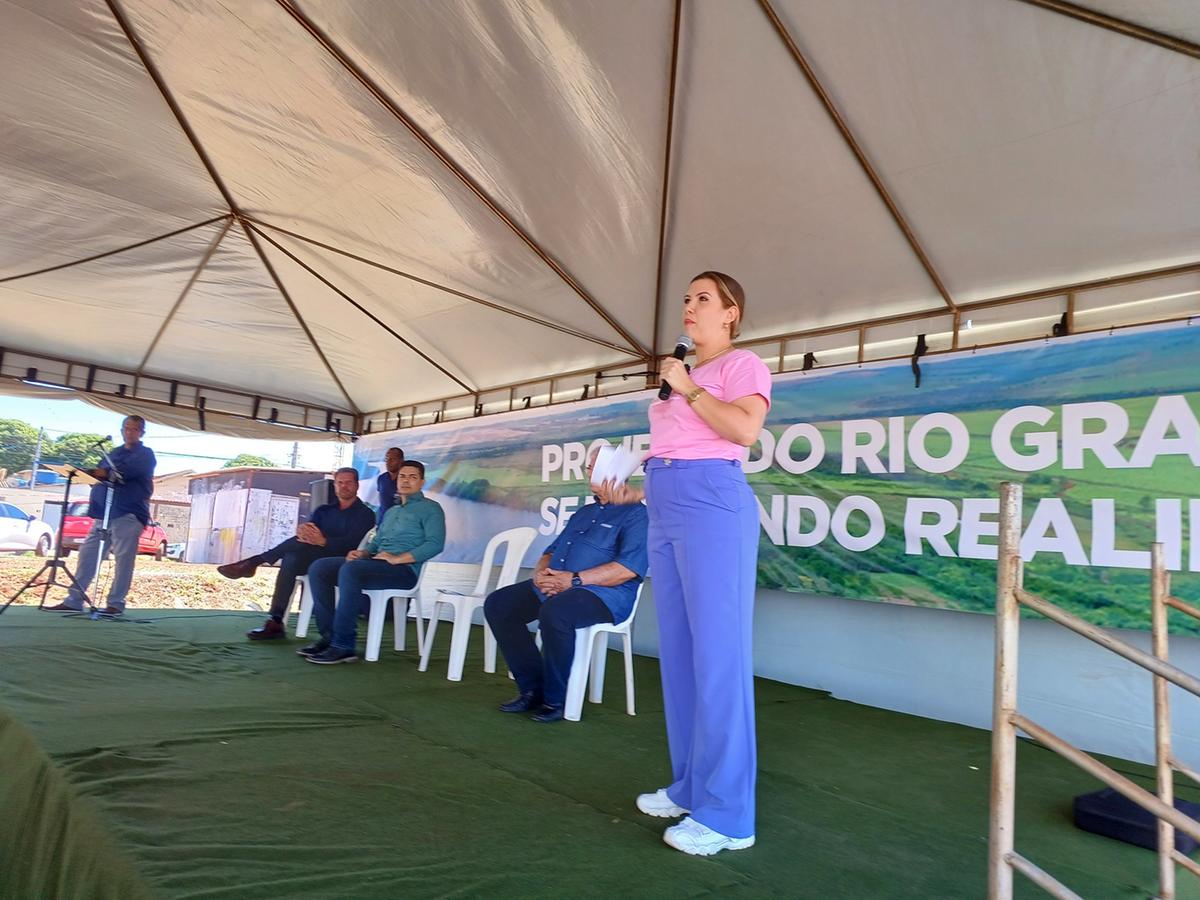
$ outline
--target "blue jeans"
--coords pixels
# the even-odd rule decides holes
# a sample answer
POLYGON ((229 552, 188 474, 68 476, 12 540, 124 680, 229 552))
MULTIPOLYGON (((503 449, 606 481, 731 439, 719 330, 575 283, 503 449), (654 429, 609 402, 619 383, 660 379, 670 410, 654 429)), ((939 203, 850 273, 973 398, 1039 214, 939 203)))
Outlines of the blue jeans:
POLYGON ((313 613, 322 637, 331 642, 331 646, 343 650, 353 650, 356 645, 357 616, 368 606, 363 590, 387 588, 410 589, 417 583, 417 573, 411 565, 402 564, 396 565, 377 559, 348 560, 344 557, 316 559, 307 570, 314 601, 313 613), (335 596, 341 599, 335 603, 335 596))
POLYGON ((541 603, 529 580, 495 590, 485 601, 484 613, 521 693, 540 694, 547 705, 563 707, 571 667, 574 660, 576 629, 600 623, 612 623, 613 617, 608 607, 593 593, 584 588, 570 588, 541 603), (527 624, 535 619, 539 621, 543 647, 540 657, 527 624))
POLYGON ((738 462, 726 460, 649 460, 646 464, 646 496, 649 516, 648 543, 659 631, 664 708, 673 781, 666 791, 673 802, 690 810, 692 819, 725 835, 740 838, 755 834, 756 740, 753 678, 752 623, 760 526, 757 505, 738 462))
MULTIPOLYGON (((121 610, 125 609, 125 598, 132 583, 138 548, 138 540, 144 527, 134 514, 130 513, 110 520, 110 533, 104 549, 104 559, 112 554, 115 559, 111 584, 109 588, 106 602, 108 607, 121 610)), ((95 575, 102 536, 101 522, 96 520, 80 549, 76 575, 77 584, 70 588, 66 602, 69 606, 82 610, 85 596, 80 591, 86 591, 95 575)), ((100 605, 99 596, 93 598, 93 603, 100 605)))

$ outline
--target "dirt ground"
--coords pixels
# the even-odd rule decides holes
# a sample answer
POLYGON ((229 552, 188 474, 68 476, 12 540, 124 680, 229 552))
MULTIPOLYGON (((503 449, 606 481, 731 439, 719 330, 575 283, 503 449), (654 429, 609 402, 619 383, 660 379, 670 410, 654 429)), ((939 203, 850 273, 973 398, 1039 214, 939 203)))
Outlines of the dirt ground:
MULTIPOLYGON (((148 556, 138 556, 133 583, 127 602, 129 608, 157 608, 243 610, 267 609, 278 569, 273 567, 261 567, 252 579, 227 580, 218 574, 214 565, 192 564, 166 560, 159 562, 148 556)), ((46 561, 31 555, 0 554, 0 605, 7 601, 46 561)), ((41 587, 24 592, 17 603, 35 605, 39 603, 42 591, 41 587)), ((66 589, 51 589, 47 604, 58 603, 66 594, 66 589)), ((111 576, 111 560, 101 570, 102 589, 106 589, 111 576)), ((67 560, 72 572, 76 571, 78 556, 73 553, 67 560)), ((66 581, 60 573, 59 582, 66 581)))

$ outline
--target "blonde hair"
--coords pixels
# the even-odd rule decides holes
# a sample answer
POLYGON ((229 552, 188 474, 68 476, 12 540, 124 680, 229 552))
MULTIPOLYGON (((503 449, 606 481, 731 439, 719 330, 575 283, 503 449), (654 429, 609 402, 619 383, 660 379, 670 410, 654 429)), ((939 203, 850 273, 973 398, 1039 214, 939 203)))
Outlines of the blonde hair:
POLYGON ((725 309, 736 307, 738 311, 737 317, 730 325, 730 336, 731 340, 738 337, 745 312, 745 293, 741 284, 731 276, 717 271, 707 270, 693 277, 690 283, 705 279, 711 280, 716 284, 719 296, 725 309))

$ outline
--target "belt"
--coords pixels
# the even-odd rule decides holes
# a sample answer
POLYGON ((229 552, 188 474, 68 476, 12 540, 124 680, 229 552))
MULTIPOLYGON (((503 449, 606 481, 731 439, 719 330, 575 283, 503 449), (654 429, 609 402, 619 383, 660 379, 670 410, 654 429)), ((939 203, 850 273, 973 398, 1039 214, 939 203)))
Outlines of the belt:
POLYGON ((678 459, 653 457, 645 461, 645 470, 651 470, 669 468, 682 468, 728 466, 741 467, 741 460, 735 459, 678 459))

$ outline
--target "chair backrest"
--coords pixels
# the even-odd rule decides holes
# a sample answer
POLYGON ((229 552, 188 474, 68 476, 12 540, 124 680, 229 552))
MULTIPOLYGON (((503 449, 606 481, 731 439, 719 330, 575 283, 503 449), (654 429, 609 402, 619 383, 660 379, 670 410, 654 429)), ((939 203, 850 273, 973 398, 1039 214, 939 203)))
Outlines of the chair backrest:
POLYGON ((538 533, 535 528, 526 526, 506 530, 493 536, 488 543, 482 561, 478 582, 473 593, 477 596, 486 596, 489 592, 488 587, 495 555, 500 546, 507 543, 504 562, 494 587, 501 587, 514 583, 520 568, 521 561, 538 533))
POLYGON ((617 626, 622 625, 626 622, 632 622, 636 614, 643 589, 645 585, 645 578, 642 579, 637 588, 634 602, 628 615, 622 622, 615 623, 617 626))

